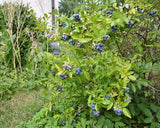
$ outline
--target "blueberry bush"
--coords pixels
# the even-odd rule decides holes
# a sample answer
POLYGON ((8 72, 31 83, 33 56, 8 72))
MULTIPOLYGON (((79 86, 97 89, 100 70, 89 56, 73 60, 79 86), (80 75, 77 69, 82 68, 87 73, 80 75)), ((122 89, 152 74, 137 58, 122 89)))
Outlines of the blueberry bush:
POLYGON ((35 127, 63 127, 70 128, 74 127, 79 128, 83 128, 87 127, 92 128, 101 128, 105 127, 112 128, 128 128, 135 127, 156 128, 160 127, 160 109, 158 105, 159 99, 159 87, 154 83, 153 68, 158 64, 160 52, 159 45, 159 14, 158 1, 140 0, 127 0, 123 1, 119 0, 106 0, 102 1, 87 0, 85 5, 82 5, 80 10, 75 13, 70 17, 64 15, 58 16, 55 28, 58 31, 53 35, 52 40, 56 43, 60 45, 61 51, 60 55, 56 56, 46 52, 42 61, 49 67, 49 79, 47 83, 47 90, 44 92, 51 102, 29 122, 19 125, 19 127, 28 127, 33 125, 35 127))

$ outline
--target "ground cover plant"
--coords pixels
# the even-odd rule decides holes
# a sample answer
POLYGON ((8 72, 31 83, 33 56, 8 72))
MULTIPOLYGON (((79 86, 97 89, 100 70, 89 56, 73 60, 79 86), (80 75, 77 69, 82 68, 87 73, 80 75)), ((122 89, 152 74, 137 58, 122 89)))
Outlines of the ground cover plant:
POLYGON ((53 35, 52 40, 61 46, 61 53, 58 57, 50 53, 43 53, 43 63, 47 66, 50 73, 48 82, 47 83, 48 90, 44 91, 50 101, 49 104, 33 117, 33 120, 20 124, 17 128, 26 127, 51 127, 55 128, 62 127, 70 128, 74 127, 79 128, 92 128, 96 127, 101 128, 105 127, 112 128, 112 127, 119 128, 143 127, 148 128, 156 128, 160 127, 159 86, 157 83, 157 79, 155 79, 153 69, 159 70, 159 61, 160 57, 159 36, 159 10, 158 6, 160 3, 156 0, 152 1, 132 0, 119 1, 114 0, 104 1, 98 1, 88 0, 81 9, 70 17, 63 15, 57 18, 55 28, 58 32, 53 35))

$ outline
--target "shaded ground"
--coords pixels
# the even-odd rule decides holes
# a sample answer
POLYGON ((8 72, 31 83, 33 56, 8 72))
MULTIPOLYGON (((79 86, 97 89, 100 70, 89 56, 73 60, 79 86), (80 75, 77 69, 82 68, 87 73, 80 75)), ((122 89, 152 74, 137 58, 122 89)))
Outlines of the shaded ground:
POLYGON ((13 128, 22 121, 26 121, 32 118, 32 116, 40 110, 47 101, 44 97, 43 91, 42 89, 40 90, 26 91, 19 92, 14 95, 9 101, 7 101, 0 106, 0 128, 13 128))

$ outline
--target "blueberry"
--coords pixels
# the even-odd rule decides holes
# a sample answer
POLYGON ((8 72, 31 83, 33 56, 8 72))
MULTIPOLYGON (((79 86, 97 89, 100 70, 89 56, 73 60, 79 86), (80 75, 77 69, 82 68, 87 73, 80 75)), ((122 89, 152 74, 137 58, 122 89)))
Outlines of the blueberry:
POLYGON ((93 111, 93 114, 98 117, 100 112, 93 111))
POLYGON ((110 99, 111 95, 106 95, 105 98, 110 99))
POLYGON ((103 41, 106 41, 109 37, 109 35, 105 35, 103 38, 103 41))
POLYGON ((66 27, 68 25, 65 23, 63 23, 63 26, 66 27))
POLYGON ((77 120, 73 119, 71 125, 77 120))
POLYGON ((129 19, 128 24, 126 24, 126 27, 131 28, 132 24, 132 23, 129 19))
POLYGON ((123 110, 115 108, 115 113, 119 116, 121 116, 123 112, 123 110))
POLYGON ((81 68, 77 68, 75 71, 75 74, 80 75, 82 74, 81 68))
POLYGON ((125 91, 125 92, 129 93, 130 88, 126 88, 125 91))
POLYGON ((68 38, 69 39, 70 36, 66 36, 65 34, 62 34, 62 38, 65 42, 68 38))
POLYGON ((78 21, 82 18, 78 15, 80 14, 73 14, 73 18, 74 16, 75 20, 79 20, 78 21))
POLYGON ((90 106, 92 110, 95 110, 95 107, 94 103, 90 103, 92 104, 90 106))
POLYGON ((64 121, 60 124, 63 126, 67 125, 66 124, 66 122, 64 121))
POLYGON ((55 72, 51 71, 51 73, 54 77, 55 76, 55 72))
POLYGON ((72 39, 70 39, 69 42, 70 43, 74 46, 75 45, 75 41, 72 39))
POLYGON ((152 11, 154 12, 150 12, 149 15, 151 15, 153 18, 155 16, 156 12, 157 11, 152 11))
POLYGON ((111 30, 114 32, 117 32, 117 25, 113 26, 111 26, 111 30))
POLYGON ((80 112, 77 112, 76 115, 76 117, 80 116, 80 112))
POLYGON ((57 86, 57 91, 61 91, 60 92, 62 91, 62 87, 61 86, 57 86))
POLYGON ((89 57, 90 56, 86 55, 86 58, 89 59, 89 57))
POLYGON ((72 28, 70 29, 75 30, 75 27, 73 26, 70 27, 72 28))
POLYGON ((113 16, 113 12, 111 11, 107 11, 106 13, 107 15, 112 17, 113 16))

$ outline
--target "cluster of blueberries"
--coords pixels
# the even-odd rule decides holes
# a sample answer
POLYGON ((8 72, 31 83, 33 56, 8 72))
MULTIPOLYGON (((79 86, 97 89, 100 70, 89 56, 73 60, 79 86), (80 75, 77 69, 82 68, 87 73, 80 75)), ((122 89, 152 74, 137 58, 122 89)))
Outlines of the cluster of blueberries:
POLYGON ((76 43, 73 39, 70 39, 69 42, 70 43, 74 46, 76 43))
POLYGON ((126 27, 131 28, 132 24, 132 23, 129 19, 128 24, 126 24, 126 27))
POLYGON ((157 11, 153 11, 148 14, 151 15, 153 18, 155 16, 156 12, 157 11))
POLYGON ((80 15, 78 14, 73 14, 74 19, 80 21, 81 19, 80 15))
POLYGON ((62 80, 68 78, 68 74, 66 72, 65 74, 61 74, 60 76, 62 80))
POLYGON ((62 39, 65 41, 70 38, 70 36, 66 36, 65 34, 62 34, 62 39))
POLYGON ((75 71, 75 74, 80 75, 82 74, 81 68, 77 68, 75 71))
POLYGON ((64 65, 62 66, 66 69, 65 70, 71 71, 72 69, 71 65, 69 64, 68 65, 64 65))
POLYGON ((102 50, 103 52, 103 43, 97 43, 99 44, 95 44, 95 49, 101 52, 102 50))
POLYGON ((90 106, 93 111, 93 114, 98 117, 100 113, 99 111, 97 112, 95 111, 95 107, 94 103, 90 103, 92 104, 90 106))
POLYGON ((74 46, 76 43, 77 48, 80 48, 84 46, 84 44, 79 42, 80 41, 75 41, 72 39, 70 39, 69 42, 71 44, 74 46))
POLYGON ((121 116, 123 112, 123 110, 116 108, 114 110, 116 114, 116 115, 121 116))

